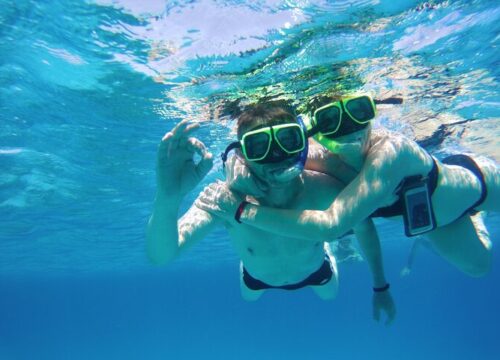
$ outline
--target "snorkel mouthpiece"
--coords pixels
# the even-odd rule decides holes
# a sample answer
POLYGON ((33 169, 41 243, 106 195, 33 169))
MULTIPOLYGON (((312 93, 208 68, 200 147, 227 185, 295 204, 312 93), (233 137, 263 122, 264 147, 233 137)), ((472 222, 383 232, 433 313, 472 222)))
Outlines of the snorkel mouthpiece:
POLYGON ((337 153, 340 147, 339 143, 332 139, 331 139, 324 135, 318 132, 313 137, 314 139, 328 150, 333 153, 337 153))
MULTIPOLYGON (((292 165, 278 174, 274 175, 275 179, 283 182, 291 180, 296 177, 300 175, 303 171, 307 160, 308 152, 308 146, 307 135, 306 135, 305 140, 304 148, 301 152, 297 154, 297 161, 292 165)), ((301 127, 305 134, 307 133, 307 128, 300 114, 297 118, 297 122, 301 127)))

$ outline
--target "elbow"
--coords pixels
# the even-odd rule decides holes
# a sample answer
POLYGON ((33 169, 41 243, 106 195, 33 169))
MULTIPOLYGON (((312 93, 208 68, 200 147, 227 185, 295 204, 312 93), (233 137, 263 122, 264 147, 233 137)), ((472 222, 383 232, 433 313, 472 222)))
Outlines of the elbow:
POLYGON ((314 232, 316 236, 318 236, 321 241, 327 242, 331 242, 335 240, 343 234, 339 232, 340 228, 337 220, 335 216, 330 213, 331 212, 326 211, 321 213, 317 215, 314 221, 315 223, 315 227, 314 232))
POLYGON ((149 262, 153 265, 158 266, 162 266, 170 264, 175 258, 175 254, 169 252, 164 249, 162 249, 154 248, 148 245, 147 250, 147 255, 149 262))
POLYGON ((463 272, 469 276, 475 278, 483 277, 489 273, 491 269, 492 265, 492 257, 491 252, 484 251, 486 252, 479 257, 462 268, 463 272))
POLYGON ((329 225, 321 226, 323 227, 319 230, 318 235, 321 241, 326 242, 332 242, 336 240, 339 236, 338 232, 334 226, 327 224, 329 225))
POLYGON ((150 263, 156 266, 162 266, 167 265, 173 261, 177 255, 177 251, 168 246, 164 239, 156 238, 150 234, 147 234, 146 251, 147 257, 150 263))

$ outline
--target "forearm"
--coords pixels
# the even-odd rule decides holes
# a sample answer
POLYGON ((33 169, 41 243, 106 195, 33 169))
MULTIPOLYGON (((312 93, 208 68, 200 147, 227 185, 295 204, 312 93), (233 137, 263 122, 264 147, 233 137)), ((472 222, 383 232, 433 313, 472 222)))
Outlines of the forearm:
POLYGON ((308 210, 303 211, 271 208, 252 204, 248 204, 245 208, 240 217, 240 221, 257 228, 279 235, 284 235, 295 238, 310 240, 315 242, 319 240, 329 243, 351 229, 341 229, 336 227, 336 217, 332 217, 329 213, 324 211, 308 210))
POLYGON ((330 242, 345 234, 362 221, 368 218, 377 207, 380 200, 382 188, 380 186, 377 192, 373 191, 370 195, 366 190, 358 191, 359 187, 365 189, 359 185, 359 178, 355 183, 351 182, 337 197, 327 210, 292 210, 278 209, 254 205, 248 205, 243 212, 241 218, 242 222, 266 231, 281 235, 285 235, 297 238, 321 240, 326 242, 330 242))
POLYGON ((379 238, 375 227, 372 220, 366 220, 355 226, 354 231, 362 252, 366 260, 371 271, 374 287, 379 288, 383 287, 387 284, 383 264, 383 258, 379 238))
POLYGON ((168 196, 159 192, 155 198, 154 209, 147 226, 147 253, 150 260, 156 264, 164 264, 171 261, 177 255, 179 248, 179 238, 177 222, 179 204, 175 201, 169 201, 168 196))

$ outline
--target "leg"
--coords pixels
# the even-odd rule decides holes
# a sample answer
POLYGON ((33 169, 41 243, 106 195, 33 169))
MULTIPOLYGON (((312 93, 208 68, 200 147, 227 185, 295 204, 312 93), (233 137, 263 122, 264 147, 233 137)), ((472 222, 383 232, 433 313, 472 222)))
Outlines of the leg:
POLYGON ((244 300, 249 301, 255 301, 259 299, 261 297, 265 290, 253 290, 248 288, 245 284, 243 280, 243 264, 244 263, 240 262, 240 285, 241 295, 244 300))
POLYGON ((321 299, 326 300, 330 300, 334 299, 337 295, 338 291, 338 272, 336 260, 332 253, 328 244, 326 242, 325 247, 325 251, 330 259, 331 268, 332 272, 332 277, 329 282, 323 285, 319 286, 310 286, 313 290, 321 299))
POLYGON ((436 252, 453 265, 465 273, 473 277, 478 277, 483 276, 488 273, 491 267, 491 244, 488 232, 484 225, 481 212, 473 216, 464 216, 446 226, 440 227, 429 233, 427 235, 436 252))
POLYGON ((484 177, 486 185, 487 191, 487 196, 484 202, 475 209, 479 210, 493 211, 497 212, 500 211, 500 172, 498 167, 496 163, 488 158, 482 157, 474 158, 474 160, 478 165, 484 177))

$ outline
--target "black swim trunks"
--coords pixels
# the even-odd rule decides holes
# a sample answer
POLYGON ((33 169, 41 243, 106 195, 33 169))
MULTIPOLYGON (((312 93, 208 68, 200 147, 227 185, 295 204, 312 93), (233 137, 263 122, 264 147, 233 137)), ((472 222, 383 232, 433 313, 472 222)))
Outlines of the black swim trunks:
POLYGON ((315 286, 324 285, 330 281, 333 275, 330 259, 326 254, 325 259, 323 263, 319 269, 313 273, 303 280, 298 283, 285 285, 281 286, 272 286, 265 283, 251 276, 243 266, 243 280, 245 284, 249 289, 254 290, 275 289, 290 290, 294 290, 302 288, 308 286, 315 286))
POLYGON ((471 171, 479 180, 481 185, 481 195, 479 199, 463 213, 460 217, 464 216, 466 214, 473 214, 477 212, 475 208, 482 204, 487 196, 487 188, 484 176, 476 162, 470 157, 466 155, 460 154, 455 154, 457 155, 452 155, 445 158, 440 162, 447 164, 460 166, 471 171))

